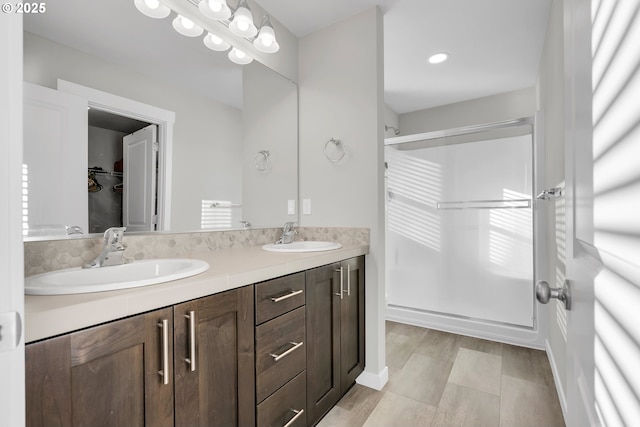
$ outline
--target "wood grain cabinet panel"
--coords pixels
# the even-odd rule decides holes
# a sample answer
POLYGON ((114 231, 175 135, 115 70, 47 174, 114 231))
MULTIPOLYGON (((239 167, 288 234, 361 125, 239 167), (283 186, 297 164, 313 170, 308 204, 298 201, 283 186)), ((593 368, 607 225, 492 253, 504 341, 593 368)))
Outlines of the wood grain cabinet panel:
POLYGON ((255 291, 256 315, 256 325, 261 324, 278 316, 304 305, 305 303, 305 273, 302 272, 255 284, 255 291))
POLYGON ((257 427, 282 427, 286 425, 290 427, 303 427, 307 425, 306 410, 306 373, 303 371, 257 406, 257 427))
POLYGON ((255 422, 254 306, 253 299, 253 287, 249 286, 174 306, 175 337, 175 371, 176 405, 175 426, 230 427, 254 426, 255 422), (195 367, 185 359, 192 359, 191 346, 195 336, 195 367), (191 335, 190 318, 185 317, 192 312, 195 316, 194 335, 191 335))
POLYGON ((307 298, 306 302, 307 328, 307 393, 308 425, 315 425, 338 401, 354 383, 356 378, 364 369, 364 258, 362 256, 307 271, 306 280, 307 298))
MULTIPOLYGON (((173 383, 165 385, 159 372, 162 368, 161 351, 161 330, 157 325, 164 319, 171 325, 172 310, 167 308, 33 344, 26 346, 26 362, 27 426, 34 426, 169 426, 173 426, 173 383)), ((173 366, 170 359, 168 365, 173 366)))
POLYGON ((303 307, 281 316, 261 325, 256 328, 256 388, 257 402, 260 402, 305 369, 306 363, 305 311, 303 307))

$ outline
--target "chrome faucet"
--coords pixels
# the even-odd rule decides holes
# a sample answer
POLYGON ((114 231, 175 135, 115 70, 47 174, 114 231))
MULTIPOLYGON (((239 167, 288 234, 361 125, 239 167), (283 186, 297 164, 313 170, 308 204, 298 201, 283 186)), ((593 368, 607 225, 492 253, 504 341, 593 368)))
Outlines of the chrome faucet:
POLYGON ((283 229, 282 236, 276 242, 276 244, 287 244, 292 242, 294 237, 294 236, 299 233, 295 230, 293 230, 293 227, 298 223, 294 222, 286 222, 283 229))
POLYGON ((102 251, 94 260, 87 264, 83 265, 83 268, 96 268, 108 266, 120 265, 129 262, 129 261, 124 258, 124 252, 127 246, 123 240, 126 227, 113 227, 106 230, 104 234, 104 239, 102 251))

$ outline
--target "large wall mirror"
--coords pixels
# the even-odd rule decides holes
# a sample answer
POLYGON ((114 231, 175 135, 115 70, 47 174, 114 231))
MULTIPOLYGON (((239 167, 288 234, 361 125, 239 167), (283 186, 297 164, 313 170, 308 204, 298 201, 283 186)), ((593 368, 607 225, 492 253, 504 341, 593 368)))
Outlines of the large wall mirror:
POLYGON ((288 209, 291 204, 297 205, 297 112, 297 85, 256 61, 243 66, 230 63, 225 52, 210 51, 200 40, 183 36, 174 31, 169 20, 153 20, 139 13, 130 0, 64 0, 42 14, 24 17, 25 143, 25 173, 28 184, 24 220, 24 240, 65 238, 81 229, 85 234, 100 233, 110 226, 127 225, 130 230, 176 232, 281 226, 286 221, 298 221, 297 211, 288 209), (58 107, 57 98, 62 98, 72 106, 58 107), (102 99, 117 99, 115 107, 102 99), (74 126, 60 125, 61 118, 74 126), (49 97, 57 97, 53 108, 49 97))

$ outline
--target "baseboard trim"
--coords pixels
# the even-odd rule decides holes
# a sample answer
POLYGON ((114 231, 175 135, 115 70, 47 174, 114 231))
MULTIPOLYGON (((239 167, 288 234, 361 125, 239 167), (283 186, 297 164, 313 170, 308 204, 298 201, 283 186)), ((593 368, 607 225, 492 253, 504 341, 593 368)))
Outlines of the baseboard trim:
POLYGON ((547 338, 545 341, 545 347, 546 351, 549 361, 552 372, 553 377, 561 408, 565 420, 567 420, 567 402, 565 392, 560 379, 556 364, 554 355, 549 342, 547 338))
POLYGON ((380 391, 388 381, 388 367, 386 366, 378 373, 370 372, 366 370, 361 373, 356 379, 356 383, 364 386, 370 388, 380 391))

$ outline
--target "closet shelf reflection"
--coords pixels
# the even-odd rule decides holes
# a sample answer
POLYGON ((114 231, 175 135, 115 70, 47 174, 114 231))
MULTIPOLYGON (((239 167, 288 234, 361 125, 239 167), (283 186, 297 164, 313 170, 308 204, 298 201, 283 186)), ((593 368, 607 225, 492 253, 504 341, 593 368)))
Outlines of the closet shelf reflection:
POLYGON ((123 173, 122 172, 110 171, 99 168, 88 168, 88 172, 91 172, 95 174, 107 175, 112 176, 119 177, 123 177, 123 173))

